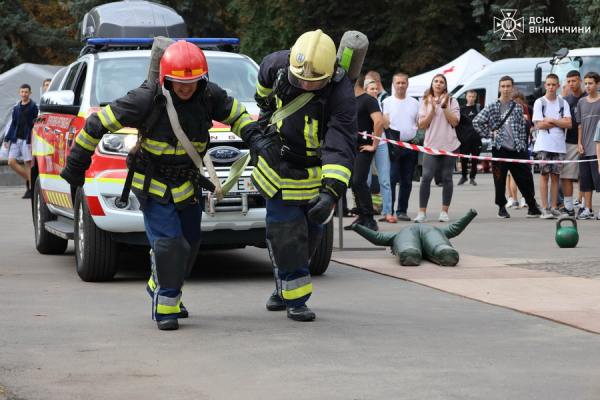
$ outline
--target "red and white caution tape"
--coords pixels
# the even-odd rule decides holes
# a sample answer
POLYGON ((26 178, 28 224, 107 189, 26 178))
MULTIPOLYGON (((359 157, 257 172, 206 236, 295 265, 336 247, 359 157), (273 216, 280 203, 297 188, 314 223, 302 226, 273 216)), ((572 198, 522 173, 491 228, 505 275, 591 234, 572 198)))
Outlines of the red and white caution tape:
POLYGON ((580 163, 594 161, 598 161, 598 159, 572 160, 541 160, 519 159, 488 157, 476 156, 450 152, 442 150, 425 147, 403 142, 381 138, 377 138, 376 136, 360 132, 359 135, 381 140, 389 143, 421 152, 434 155, 445 155, 478 160, 491 161, 508 162, 530 164, 552 164, 575 163, 580 163))

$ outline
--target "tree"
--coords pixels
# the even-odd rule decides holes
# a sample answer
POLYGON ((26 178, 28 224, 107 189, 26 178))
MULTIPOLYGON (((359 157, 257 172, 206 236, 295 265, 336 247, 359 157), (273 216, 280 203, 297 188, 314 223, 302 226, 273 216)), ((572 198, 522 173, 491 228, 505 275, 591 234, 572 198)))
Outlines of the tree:
POLYGON ((69 13, 58 3, 51 1, 37 0, 5 0, 0 3, 0 8, 4 12, 0 18, 0 74, 24 62, 41 63, 60 63, 69 57, 68 48, 74 42, 63 39, 67 31, 68 18, 62 18, 69 13))
POLYGON ((531 33, 528 28, 569 27, 579 25, 573 7, 569 6, 570 1, 564 2, 552 2, 544 0, 530 0, 526 1, 512 0, 499 0, 489 3, 484 0, 473 0, 473 15, 479 23, 490 28, 483 35, 479 36, 483 43, 488 57, 493 60, 514 57, 531 57, 548 56, 561 47, 569 47, 574 48, 579 47, 579 34, 559 32, 553 33, 531 33), (524 27, 524 33, 515 32, 518 40, 501 40, 502 32, 494 32, 493 17, 503 20, 502 10, 513 9, 517 10, 516 19, 523 17, 524 27), (536 18, 538 22, 552 17, 555 23, 544 22, 530 25, 531 18, 536 18))

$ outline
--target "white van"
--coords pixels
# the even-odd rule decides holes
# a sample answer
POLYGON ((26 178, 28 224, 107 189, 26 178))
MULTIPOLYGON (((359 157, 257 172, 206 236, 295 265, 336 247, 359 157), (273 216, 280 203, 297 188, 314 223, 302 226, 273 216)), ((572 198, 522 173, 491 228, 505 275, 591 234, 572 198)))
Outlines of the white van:
POLYGON ((494 62, 473 75, 462 85, 455 88, 451 94, 455 98, 457 98, 461 106, 466 104, 466 92, 474 89, 477 93, 477 103, 485 106, 497 100, 499 96, 498 85, 499 87, 499 79, 504 76, 509 76, 513 78, 515 87, 523 91, 526 95, 527 103, 533 106, 534 99, 534 70, 538 63, 542 70, 542 77, 550 73, 550 67, 549 58, 519 58, 505 59, 494 62))

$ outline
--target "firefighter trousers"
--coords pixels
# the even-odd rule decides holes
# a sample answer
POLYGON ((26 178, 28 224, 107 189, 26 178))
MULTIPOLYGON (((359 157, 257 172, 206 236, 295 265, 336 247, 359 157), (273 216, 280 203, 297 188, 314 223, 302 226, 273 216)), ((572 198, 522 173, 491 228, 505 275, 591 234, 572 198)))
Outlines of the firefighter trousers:
POLYGON ((283 203, 281 190, 272 198, 267 200, 266 207, 266 219, 267 243, 272 264, 277 292, 284 300, 287 306, 295 308, 304 305, 311 295, 312 291, 312 285, 309 267, 310 260, 320 242, 322 230, 322 225, 318 225, 309 220, 307 216, 309 209, 309 205, 287 205, 283 203))
POLYGON ((179 317, 182 291, 185 280, 189 277, 199 249, 201 236, 201 223, 202 209, 199 203, 193 203, 178 211, 173 203, 161 204, 149 198, 143 213, 146 232, 151 248, 151 276, 148 282, 147 290, 152 297, 152 320, 174 319, 179 317))

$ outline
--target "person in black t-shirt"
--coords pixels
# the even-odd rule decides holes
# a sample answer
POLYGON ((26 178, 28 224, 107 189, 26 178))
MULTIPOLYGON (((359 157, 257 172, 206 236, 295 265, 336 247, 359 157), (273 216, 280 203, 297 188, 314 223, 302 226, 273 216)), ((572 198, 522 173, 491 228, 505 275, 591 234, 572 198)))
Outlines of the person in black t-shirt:
MULTIPOLYGON (((589 95, 582 88, 582 80, 579 71, 573 70, 567 73, 567 83, 572 93, 564 96, 564 100, 569 104, 572 118, 572 127, 567 130, 565 141, 566 143, 566 153, 565 160, 577 160, 579 155, 578 150, 578 131, 579 123, 577 123, 577 114, 578 110, 577 105, 580 99, 589 95)), ((571 216, 575 216, 573 197, 573 181, 578 179, 579 175, 579 164, 575 163, 565 163, 560 175, 564 199, 564 207, 559 210, 563 213, 571 216)))
MULTIPOLYGON (((379 139, 373 139, 367 136, 359 135, 357 142, 357 150, 352 177, 352 186, 356 199, 358 218, 350 225, 343 228, 350 231, 355 224, 359 224, 376 231, 378 230, 378 226, 373 217, 375 213, 370 190, 367 181, 373 160, 374 152, 379 144, 379 139)), ((380 137, 383 129, 383 120, 379 105, 376 99, 364 91, 364 77, 361 73, 355 85, 358 131, 364 133, 380 137)))
MULTIPOLYGON (((479 156, 481 152, 482 142, 480 137, 473 127, 472 120, 477 115, 481 108, 481 104, 476 104, 477 94, 474 90, 469 90, 466 95, 467 105, 460 107, 460 119, 459 123, 456 127, 457 136, 461 143, 459 150, 461 154, 479 156)), ((461 185, 467 182, 467 168, 469 159, 461 157, 462 175, 457 185, 461 185)), ((471 159, 470 182, 471 185, 477 185, 475 178, 477 171, 477 159, 471 159)))

